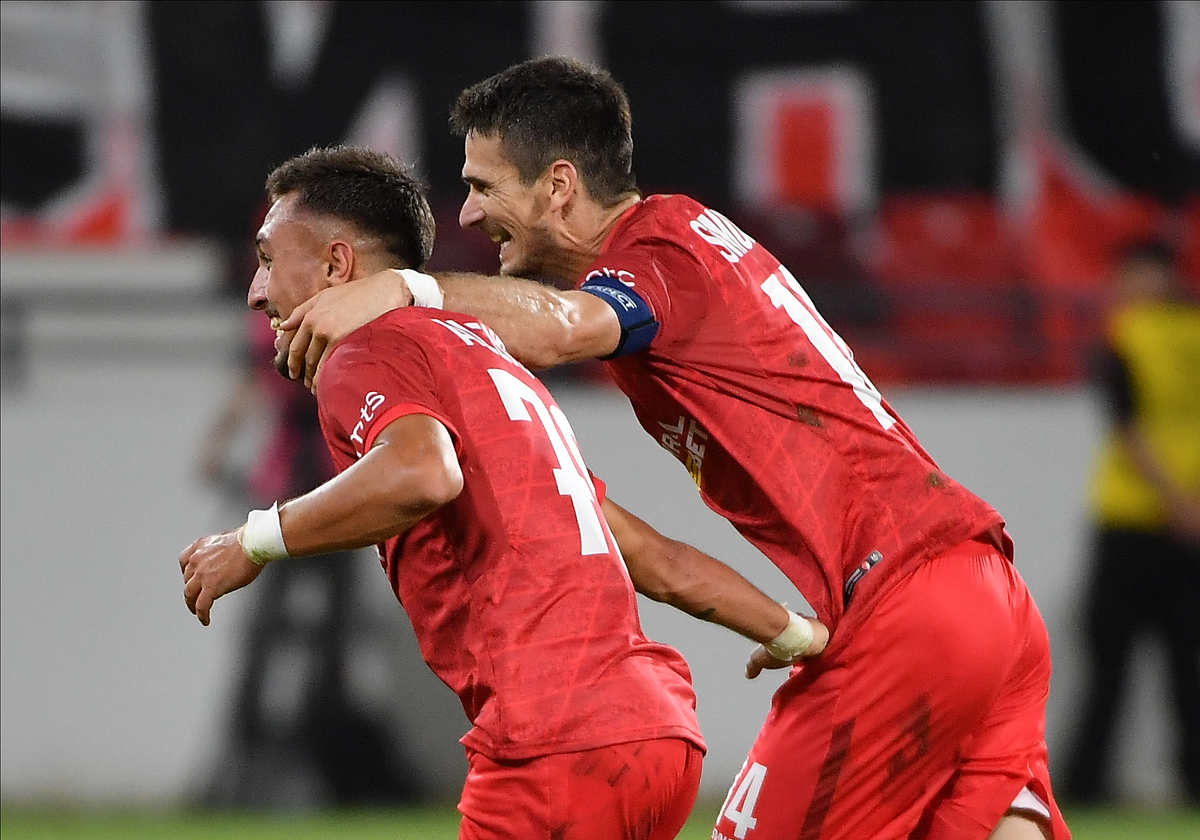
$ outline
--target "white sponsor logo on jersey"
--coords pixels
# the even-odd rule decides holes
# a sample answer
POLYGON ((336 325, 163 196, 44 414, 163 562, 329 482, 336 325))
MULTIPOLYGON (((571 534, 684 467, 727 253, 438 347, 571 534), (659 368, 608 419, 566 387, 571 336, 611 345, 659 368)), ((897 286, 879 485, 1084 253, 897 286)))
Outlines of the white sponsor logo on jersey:
POLYGON ((350 436, 351 440, 355 442, 355 448, 356 456, 361 458, 363 454, 363 449, 365 442, 362 435, 367 425, 374 420, 378 413, 379 408, 386 402, 386 397, 378 392, 371 391, 365 396, 363 405, 359 412, 360 420, 355 426, 350 436))

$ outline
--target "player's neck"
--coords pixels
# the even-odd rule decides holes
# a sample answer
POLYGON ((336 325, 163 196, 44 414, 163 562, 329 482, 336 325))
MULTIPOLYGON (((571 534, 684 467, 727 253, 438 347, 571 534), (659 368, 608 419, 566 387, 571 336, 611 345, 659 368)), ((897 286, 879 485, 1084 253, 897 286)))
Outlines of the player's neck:
POLYGON ((562 273, 565 279, 576 280, 582 273, 600 254, 606 240, 622 215, 641 199, 637 194, 631 195, 614 205, 605 207, 591 201, 582 202, 575 210, 564 231, 566 264, 562 273))

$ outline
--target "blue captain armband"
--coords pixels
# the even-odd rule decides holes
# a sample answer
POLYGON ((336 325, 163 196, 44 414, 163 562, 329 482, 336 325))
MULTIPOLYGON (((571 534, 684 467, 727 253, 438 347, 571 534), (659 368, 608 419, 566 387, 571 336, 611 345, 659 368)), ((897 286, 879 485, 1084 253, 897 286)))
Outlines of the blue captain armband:
POLYGON ((660 325, 651 309, 644 299, 625 283, 610 275, 597 272, 591 276, 580 286, 580 290, 600 298, 610 305, 616 313, 621 329, 621 337, 616 349, 603 359, 611 359, 635 353, 648 347, 658 332, 660 325))

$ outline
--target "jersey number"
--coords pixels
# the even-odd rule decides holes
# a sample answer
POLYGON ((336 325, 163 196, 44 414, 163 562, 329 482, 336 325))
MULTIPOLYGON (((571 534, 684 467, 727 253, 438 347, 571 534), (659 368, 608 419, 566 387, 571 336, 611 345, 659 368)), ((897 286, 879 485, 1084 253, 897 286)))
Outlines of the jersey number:
POLYGON ((756 826, 757 820, 753 813, 767 770, 763 764, 746 762, 743 766, 720 812, 720 817, 730 820, 734 826, 734 837, 740 840, 746 837, 747 832, 756 826))
POLYGON ((489 369, 489 373, 510 419, 516 421, 532 421, 531 408, 545 431, 558 461, 554 474, 560 495, 571 497, 581 537, 581 554, 586 555, 605 554, 610 550, 604 527, 598 514, 594 488, 587 474, 573 433, 564 414, 557 405, 547 406, 537 392, 510 372, 500 369, 489 369))
POLYGON ((809 340, 842 380, 851 386, 858 399, 868 408, 885 430, 890 428, 897 422, 883 407, 881 394, 854 361, 850 349, 819 315, 806 292, 785 267, 780 266, 779 271, 766 279, 761 287, 776 308, 782 308, 794 323, 800 326, 809 340))

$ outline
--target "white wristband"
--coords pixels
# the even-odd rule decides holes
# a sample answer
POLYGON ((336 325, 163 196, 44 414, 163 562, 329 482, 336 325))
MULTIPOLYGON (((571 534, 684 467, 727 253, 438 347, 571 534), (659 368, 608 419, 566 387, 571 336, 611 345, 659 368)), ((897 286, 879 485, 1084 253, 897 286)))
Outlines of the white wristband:
POLYGON ((413 297, 413 305, 424 307, 441 309, 444 305, 444 295, 436 279, 432 276, 413 269, 401 269, 397 272, 403 277, 413 297))
POLYGON ((764 645, 767 652, 780 661, 790 662, 803 656, 810 648, 814 640, 814 631, 809 620, 789 610, 789 623, 779 635, 769 643, 764 645))
POLYGON ((277 503, 267 510, 254 510, 250 512, 241 534, 240 543, 249 560, 256 565, 263 566, 269 562, 290 556, 283 539, 277 503))

